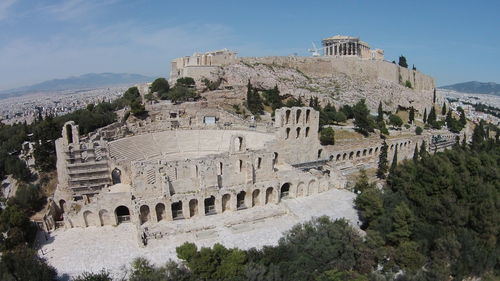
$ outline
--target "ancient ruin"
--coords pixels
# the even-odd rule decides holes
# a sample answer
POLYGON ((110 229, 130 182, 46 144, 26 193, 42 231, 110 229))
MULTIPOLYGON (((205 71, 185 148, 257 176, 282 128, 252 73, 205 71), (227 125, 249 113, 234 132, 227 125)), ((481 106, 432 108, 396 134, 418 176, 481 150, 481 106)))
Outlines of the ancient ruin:
POLYGON ((358 38, 349 36, 336 35, 322 40, 322 44, 324 48, 324 56, 351 57, 358 57, 363 59, 384 60, 384 51, 380 49, 370 49, 368 43, 362 41, 358 38))

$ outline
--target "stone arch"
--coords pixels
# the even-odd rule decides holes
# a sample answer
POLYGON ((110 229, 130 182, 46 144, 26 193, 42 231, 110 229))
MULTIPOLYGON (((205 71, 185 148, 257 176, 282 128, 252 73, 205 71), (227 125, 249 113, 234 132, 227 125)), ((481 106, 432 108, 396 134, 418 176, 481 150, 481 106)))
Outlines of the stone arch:
POLYGON ((307 190, 305 188, 305 184, 302 182, 300 182, 297 186, 297 192, 296 197, 307 196, 307 190))
POLYGON ((347 157, 347 153, 344 153, 342 159, 342 160, 346 160, 347 157))
POLYGON ((289 137, 289 136, 291 129, 290 128, 286 128, 286 132, 285 139, 288 139, 289 137))
POLYGON ((309 135, 310 127, 306 127, 305 132, 305 136, 306 138, 310 136, 309 135))
POLYGON ((299 138, 300 136, 301 129, 302 128, 298 127, 296 129, 296 138, 299 138))
POLYGON ((142 205, 140 208, 139 213, 140 211, 140 224, 143 224, 150 220, 150 209, 148 205, 142 205))
POLYGON ((356 154, 356 156, 357 158, 361 156, 361 151, 357 151, 356 154))
POLYGON ((308 186, 308 195, 314 194, 318 193, 317 185, 316 184, 316 180, 312 179, 314 180, 309 181, 308 186))
POLYGON ((340 161, 341 157, 341 154, 337 154, 336 159, 336 161, 340 161))
POLYGON ((99 217, 101 226, 109 225, 113 225, 113 222, 111 217, 109 213, 106 209, 103 209, 99 211, 99 217))
POLYGON ((273 168, 274 170, 274 166, 278 164, 278 161, 279 157, 278 159, 279 155, 278 152, 274 152, 273 164, 273 168))
POLYGON ((128 207, 121 205, 122 206, 118 206, 115 210, 115 214, 118 225, 119 224, 123 222, 130 222, 130 212, 128 208, 128 207))
POLYGON ((191 199, 189 202, 189 207, 190 217, 192 217, 198 215, 198 200, 196 199, 191 199))
POLYGON ((272 187, 268 187, 266 190, 265 204, 268 204, 274 202, 275 198, 274 200, 274 188, 272 187))
POLYGON ((231 209, 230 206, 230 201, 231 195, 229 194, 224 194, 222 197, 222 212, 224 212, 231 209))
POLYGON ((280 199, 282 199, 286 198, 290 196, 290 188, 291 184, 287 182, 282 185, 280 189, 280 199))
POLYGON ((367 152, 367 149, 364 149, 363 152, 362 156, 366 156, 367 152))
POLYGON ((329 161, 332 161, 334 158, 334 156, 332 155, 329 156, 329 161))
POLYGON ((377 146, 374 151, 376 155, 378 152, 379 148, 377 146))
POLYGON ((252 193, 252 207, 260 205, 260 191, 259 189, 255 189, 252 193))
POLYGON ((182 207, 182 201, 177 201, 179 202, 174 202, 171 204, 172 218, 174 220, 184 219, 182 207))
POLYGON ((121 183, 121 170, 117 168, 113 169, 113 170, 111 174, 112 180, 113 185, 114 184, 118 184, 121 183))
POLYGON ((370 148, 368 152, 369 155, 372 155, 373 153, 373 148, 370 148))
POLYGON ((286 110, 285 115, 285 124, 289 124, 289 120, 291 111, 290 110, 286 110))
POLYGON ((244 191, 240 191, 237 195, 237 210, 244 209, 246 209, 247 208, 245 202, 246 192, 244 191))
POLYGON ((309 109, 307 109, 306 112, 306 121, 304 122, 309 123, 310 114, 311 110, 309 109))
POLYGON ((166 217, 165 206, 166 205, 162 203, 158 203, 155 207, 155 210, 157 222, 164 220, 166 217))
POLYGON ((353 159, 354 154, 353 150, 351 153, 350 151, 349 158, 350 160, 353 159))
POLYGON ((215 198, 214 196, 210 196, 210 197, 204 199, 205 211, 205 215, 209 215, 216 214, 215 203, 215 198))
POLYGON ((390 149, 391 150, 395 149, 394 148, 394 144, 391 144, 390 149))
POLYGON ((298 109, 295 114, 296 116, 296 118, 295 123, 298 124, 299 124, 300 119, 302 111, 299 109, 298 109))
POLYGON ((90 210, 86 210, 83 214, 83 216, 85 224, 86 227, 93 226, 94 226, 98 225, 96 219, 94 215, 90 210))

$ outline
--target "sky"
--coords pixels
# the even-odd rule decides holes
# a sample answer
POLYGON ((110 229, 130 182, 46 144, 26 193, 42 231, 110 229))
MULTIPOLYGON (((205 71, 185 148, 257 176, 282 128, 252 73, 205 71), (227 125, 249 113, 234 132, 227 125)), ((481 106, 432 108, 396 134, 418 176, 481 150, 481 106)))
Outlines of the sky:
POLYGON ((301 55, 310 56, 308 49, 312 47, 312 42, 319 46, 323 38, 339 34, 359 37, 373 48, 384 49, 386 61, 397 60, 400 55, 405 55, 410 66, 414 64, 419 70, 434 77, 438 86, 475 80, 500 83, 500 0, 473 1, 451 0, 410 0, 388 1, 359 0, 299 1, 294 0, 282 1, 268 0, 236 1, 215 0, 209 1, 129 0, 0 0, 0 91, 46 80, 90 73, 114 72, 119 73, 135 73, 158 77, 168 77, 172 58, 225 48, 237 51, 239 56, 301 55))

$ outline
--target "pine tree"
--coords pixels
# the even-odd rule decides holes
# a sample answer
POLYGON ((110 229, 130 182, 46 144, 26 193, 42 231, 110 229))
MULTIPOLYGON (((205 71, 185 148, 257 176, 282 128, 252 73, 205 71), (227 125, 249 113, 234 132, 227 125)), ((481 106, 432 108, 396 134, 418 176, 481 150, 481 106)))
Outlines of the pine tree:
POLYGON ((385 179, 388 168, 388 158, 387 160, 388 147, 387 143, 384 141, 380 151, 379 158, 378 166, 376 174, 379 179, 385 179))
POLYGON ((397 161, 398 147, 397 144, 394 152, 394 154, 393 159, 389 170, 389 174, 393 174, 395 169, 397 165, 397 161))
POLYGON ((411 106, 409 113, 409 123, 413 123, 414 122, 415 112, 414 108, 412 107, 411 106))
POLYGON ((419 153, 417 144, 415 144, 415 147, 413 157, 413 161, 416 161, 414 162, 418 161, 419 153))
POLYGON ((427 112, 426 107, 424 111, 423 120, 424 124, 428 123, 427 122, 427 112))
POLYGON ((442 116, 446 115, 447 111, 446 107, 446 103, 444 101, 443 103, 441 115, 444 115, 442 116))
POLYGON ((383 110, 381 100, 379 103, 378 110, 378 114, 376 120, 378 122, 382 122, 384 120, 383 115, 383 110))

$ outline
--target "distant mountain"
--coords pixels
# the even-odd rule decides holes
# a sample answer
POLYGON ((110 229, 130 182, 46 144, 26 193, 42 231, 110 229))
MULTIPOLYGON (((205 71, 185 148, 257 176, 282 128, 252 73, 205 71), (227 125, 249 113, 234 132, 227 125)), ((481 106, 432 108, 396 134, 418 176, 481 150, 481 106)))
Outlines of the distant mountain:
POLYGON ((0 91, 0 96, 3 97, 38 92, 57 91, 79 89, 84 89, 99 88, 108 86, 132 84, 150 82, 154 80, 154 78, 138 74, 118 73, 91 73, 78 76, 74 76, 61 79, 55 79, 46 81, 32 85, 8 90, 0 91))
POLYGON ((488 94, 500 96, 500 84, 492 82, 485 82, 472 81, 468 82, 460 83, 441 87, 439 88, 453 90, 459 92, 469 93, 484 94, 488 94))

